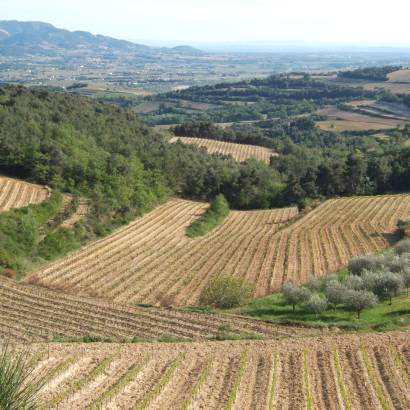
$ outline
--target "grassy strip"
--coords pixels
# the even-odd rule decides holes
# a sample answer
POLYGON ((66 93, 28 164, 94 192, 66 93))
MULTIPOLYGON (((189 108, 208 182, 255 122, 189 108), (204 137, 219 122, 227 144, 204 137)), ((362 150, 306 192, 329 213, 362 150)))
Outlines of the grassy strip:
POLYGON ((234 385, 230 393, 228 401, 225 407, 224 406, 224 410, 230 410, 233 408, 240 385, 242 379, 244 374, 248 359, 248 353, 245 351, 241 356, 239 371, 234 383, 234 385))
POLYGON ((394 361, 403 379, 407 385, 410 385, 410 380, 406 370, 405 369, 403 364, 395 347, 391 345, 390 347, 390 351, 392 355, 394 361))
POLYGON ((333 356, 336 369, 336 373, 337 381, 342 397, 344 404, 345 409, 347 410, 351 410, 351 406, 349 398, 347 393, 346 386, 344 380, 342 367, 341 367, 339 355, 337 350, 335 346, 333 349, 333 356))
POLYGON ((364 361, 365 365, 367 371, 372 384, 375 391, 378 399, 381 405, 384 410, 391 410, 390 406, 389 406, 385 397, 382 389, 378 381, 374 370, 372 365, 367 351, 364 345, 362 344, 360 348, 364 361))
POLYGON ((146 395, 144 399, 136 408, 136 410, 142 410, 148 407, 155 399, 161 391, 166 384, 168 383, 175 372, 184 359, 186 354, 182 352, 172 365, 166 372, 153 389, 146 395))
POLYGON ((312 398, 310 382, 309 377, 309 369, 308 356, 308 352, 306 349, 304 352, 304 381, 305 395, 307 406, 307 410, 312 410, 313 408, 313 398, 312 398))
POLYGON ((115 382, 113 386, 107 390, 100 396, 98 398, 93 404, 87 407, 88 410, 93 410, 100 409, 105 402, 114 396, 124 387, 143 369, 150 359, 146 357, 143 362, 133 365, 126 374, 121 377, 115 382))
POLYGON ((210 206, 204 214, 200 218, 196 220, 187 228, 186 233, 189 238, 194 238, 202 236, 213 230, 217 226, 222 223, 229 214, 229 205, 224 196, 220 194, 213 200, 210 206))
POLYGON ((46 403, 39 408, 39 410, 44 410, 58 405, 64 400, 78 391, 84 386, 88 384, 92 381, 109 366, 112 362, 118 355, 118 353, 111 355, 101 361, 98 365, 82 378, 74 382, 75 383, 56 395, 52 398, 46 403))
POLYGON ((191 392, 191 393, 190 397, 186 399, 180 410, 188 410, 189 406, 193 400, 194 400, 197 394, 205 382, 208 378, 211 370, 213 366, 213 359, 212 359, 210 360, 209 360, 206 366, 202 371, 197 382, 195 384, 191 392))
POLYGON ((269 404, 268 409, 271 410, 273 409, 274 399, 276 391, 277 379, 278 376, 277 371, 278 373, 279 354, 280 353, 276 352, 273 357, 273 365, 272 384, 270 390, 269 404))

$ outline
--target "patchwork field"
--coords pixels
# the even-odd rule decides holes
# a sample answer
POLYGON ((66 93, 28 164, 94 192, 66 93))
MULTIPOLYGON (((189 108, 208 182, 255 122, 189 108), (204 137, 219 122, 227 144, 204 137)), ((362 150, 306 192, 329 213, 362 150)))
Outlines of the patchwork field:
POLYGON ((39 203, 46 199, 49 195, 49 191, 43 187, 25 182, 10 178, 0 176, 0 211, 5 211, 14 208, 21 208, 33 204, 39 203))
POLYGON ((213 154, 217 153, 226 155, 230 155, 236 160, 242 162, 250 158, 252 158, 269 163, 271 156, 276 156, 277 154, 272 150, 264 147, 226 142, 200 138, 178 137, 174 137, 169 141, 172 143, 179 141, 185 144, 191 144, 206 148, 209 153, 213 154))
POLYGON ((233 332, 240 335, 251 335, 265 338, 282 337, 317 333, 317 330, 278 326, 230 315, 220 316, 157 308, 122 306, 113 304, 96 298, 84 297, 25 284, 20 284, 0 276, 0 340, 6 340, 26 342, 52 340, 56 338, 75 338, 87 336, 105 337, 117 341, 130 341, 134 338, 154 341, 163 337, 172 337, 184 340, 206 340, 217 335, 221 327, 228 325, 233 332))
POLYGON ((149 345, 118 345, 114 344, 76 345, 68 344, 34 345, 30 347, 36 366, 36 373, 42 375, 46 383, 41 392, 42 409, 66 408, 75 409, 174 409, 275 409, 279 410, 321 409, 325 410, 348 409, 380 410, 385 409, 410 409, 409 373, 410 369, 410 351, 409 334, 397 332, 375 335, 310 338, 278 341, 260 341, 149 345))
POLYGON ((318 126, 323 130, 328 131, 353 131, 376 130, 393 129, 399 127, 404 127, 407 122, 403 119, 390 118, 386 115, 377 116, 377 114, 369 115, 341 110, 335 107, 330 107, 324 109, 318 110, 316 114, 320 115, 329 116, 328 120, 318 122, 318 126))
POLYGON ((378 252, 388 247, 395 239, 396 225, 399 219, 410 219, 410 195, 392 195, 387 196, 341 198, 326 201, 300 219, 296 208, 261 211, 232 211, 223 224, 206 236, 193 240, 187 238, 185 234, 186 227, 203 213, 207 205, 190 201, 174 199, 103 240, 93 243, 59 261, 32 272, 26 280, 33 283, 86 295, 96 295, 123 303, 143 303, 184 306, 197 304, 201 292, 210 280, 222 272, 245 278, 255 284, 254 296, 263 296, 280 289, 284 281, 290 280, 296 283, 303 283, 316 276, 322 276, 341 268, 354 256, 378 252))

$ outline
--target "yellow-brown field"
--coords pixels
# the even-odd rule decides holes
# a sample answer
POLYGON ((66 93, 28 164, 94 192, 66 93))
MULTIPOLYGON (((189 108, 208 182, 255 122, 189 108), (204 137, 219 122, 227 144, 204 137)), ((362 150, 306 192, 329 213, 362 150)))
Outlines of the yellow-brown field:
POLYGON ((328 131, 354 131, 375 130, 379 130, 401 128, 405 126, 406 122, 405 120, 384 117, 380 117, 340 110, 334 107, 318 110, 317 115, 324 115, 330 117, 330 119, 317 122, 318 126, 323 130, 328 131))
POLYGON ((323 410, 353 409, 358 410, 410 409, 409 375, 410 365, 409 333, 398 332, 383 334, 316 337, 273 341, 224 342, 213 343, 118 345, 114 344, 74 345, 67 344, 31 345, 30 350, 36 365, 35 374, 41 375, 45 383, 40 395, 41 409, 148 409, 152 410, 197 409, 218 410, 222 409, 253 410, 257 409, 284 410, 318 409, 323 410))
POLYGON ((239 144, 214 140, 200 138, 178 137, 174 137, 169 141, 172 143, 179 141, 185 144, 191 144, 206 148, 210 154, 216 154, 231 155, 236 160, 242 162, 252 158, 269 163, 271 157, 277 155, 274 151, 268 148, 251 145, 239 144))
POLYGON ((41 202, 47 198, 49 194, 49 191, 43 187, 25 182, 10 178, 0 176, 0 211, 5 211, 14 208, 20 208, 25 207, 31 204, 36 204, 41 202))
POLYGON ((232 211, 223 224, 206 236, 192 240, 185 236, 186 227, 206 210, 206 204, 176 199, 172 200, 106 238, 91 244, 59 261, 31 273, 27 280, 50 288, 65 289, 82 294, 95 294, 123 303, 146 303, 168 305, 197 305, 201 292, 211 279, 222 273, 243 277, 255 285, 254 296, 263 296, 279 290, 286 280, 301 283, 340 269, 354 256, 382 251, 395 240, 398 219, 410 219, 410 195, 392 195, 386 196, 341 198, 328 200, 299 219, 295 208, 261 211, 232 211))

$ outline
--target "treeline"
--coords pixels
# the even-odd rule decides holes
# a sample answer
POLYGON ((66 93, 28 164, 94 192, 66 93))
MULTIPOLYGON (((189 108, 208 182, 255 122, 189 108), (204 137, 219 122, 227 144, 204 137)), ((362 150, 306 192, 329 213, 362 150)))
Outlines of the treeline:
POLYGON ((335 104, 359 98, 373 98, 376 94, 375 92, 353 87, 342 87, 313 80, 307 75, 299 79, 291 78, 286 75, 274 75, 264 79, 256 79, 232 83, 227 83, 198 87, 194 87, 184 90, 175 91, 158 96, 147 97, 147 101, 154 100, 166 101, 168 104, 162 104, 158 110, 144 115, 144 119, 150 124, 169 124, 193 121, 228 122, 249 121, 257 121, 283 118, 308 113, 312 113, 318 108, 328 104, 335 104), (211 104, 208 109, 201 111, 193 111, 181 106, 180 101, 197 102, 211 104))
POLYGON ((371 195, 410 191, 410 149, 405 143, 410 137, 410 126, 401 132, 399 130, 390 136, 391 140, 384 146, 379 144, 375 149, 366 150, 366 145, 349 146, 341 144, 323 148, 319 147, 313 148, 296 144, 289 140, 281 144, 280 150, 281 156, 272 158, 271 166, 281 175, 286 185, 285 196, 289 202, 301 204, 308 198, 360 195, 371 195))
POLYGON ((80 97, 63 94, 54 94, 13 86, 0 87, 0 172, 50 186, 63 192, 70 192, 91 198, 91 217, 97 231, 126 222, 137 214, 152 208, 156 204, 166 199, 170 193, 193 199, 210 200, 221 192, 232 207, 241 209, 274 207, 279 205, 278 190, 282 185, 279 175, 267 165, 257 161, 251 161, 241 164, 225 157, 212 156, 197 147, 180 144, 169 144, 158 134, 142 123, 134 112, 80 97))
POLYGON ((373 81, 387 81, 388 79, 387 75, 402 68, 401 66, 385 66, 381 67, 371 67, 361 68, 353 70, 347 71, 340 71, 337 76, 340 78, 357 79, 373 81))

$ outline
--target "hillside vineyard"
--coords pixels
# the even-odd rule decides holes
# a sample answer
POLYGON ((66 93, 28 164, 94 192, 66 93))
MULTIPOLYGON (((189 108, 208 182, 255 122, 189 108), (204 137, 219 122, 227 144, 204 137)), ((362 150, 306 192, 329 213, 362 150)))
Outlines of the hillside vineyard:
POLYGON ((36 371, 44 375, 46 383, 40 394, 41 409, 67 408, 76 409, 230 409, 242 410, 269 409, 321 409, 325 410, 348 409, 410 409, 410 398, 408 391, 409 351, 410 347, 407 333, 398 332, 384 335, 328 337, 278 341, 223 342, 218 344, 136 345, 97 344, 93 345, 51 345, 46 348, 42 345, 32 345, 33 358, 37 361, 36 371))
POLYGON ((314 330, 292 327, 281 327, 236 316, 207 315, 159 308, 147 308, 118 305, 96 298, 84 297, 24 284, 18 284, 12 280, 0 277, 0 338, 18 342, 34 342, 52 340, 56 337, 68 338, 79 337, 86 335, 100 335, 116 341, 129 341, 136 337, 142 340, 155 340, 164 336, 170 336, 185 340, 206 340, 216 335, 221 326, 229 326, 234 332, 269 338, 318 333, 314 330))
POLYGON ((36 185, 14 179, 3 177, 0 176, 0 211, 6 211, 13 208, 20 208, 25 207, 31 204, 36 204, 41 202, 47 198, 50 192, 46 188, 36 185))
POLYGON ((179 137, 174 137, 169 141, 172 143, 179 141, 185 144, 191 144, 206 148, 210 154, 216 154, 231 155, 236 160, 242 162, 252 158, 263 161, 269 164, 271 157, 278 155, 274 151, 268 148, 251 145, 233 143, 201 138, 179 137))
POLYGON ((186 227, 206 209, 206 204, 177 199, 172 200, 106 238, 91 244, 59 261, 31 273, 27 280, 45 286, 83 294, 97 295, 124 303, 145 303, 180 306, 197 304, 201 291, 211 279, 223 272, 245 278, 255 284, 255 296, 263 296, 279 290, 284 282, 304 283, 313 277, 319 277, 343 267, 354 256, 378 252, 388 247, 395 239, 396 226, 399 219, 408 219, 410 215, 410 195, 339 198, 326 201, 299 219, 296 207, 264 211, 232 211, 224 223, 205 237, 193 240, 187 238, 185 234, 186 227))

